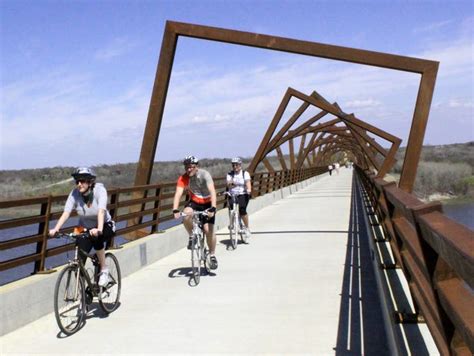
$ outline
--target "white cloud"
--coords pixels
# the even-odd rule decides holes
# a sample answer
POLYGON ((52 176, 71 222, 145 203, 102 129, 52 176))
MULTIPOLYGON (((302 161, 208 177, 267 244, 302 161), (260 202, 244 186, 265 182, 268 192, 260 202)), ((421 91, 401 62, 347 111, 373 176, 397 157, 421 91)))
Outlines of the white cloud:
POLYGON ((439 30, 454 22, 453 20, 446 20, 442 21, 436 22, 421 27, 417 27, 413 29, 413 34, 417 34, 425 32, 431 32, 439 30))
POLYGON ((363 108, 374 108, 379 107, 383 104, 379 101, 371 98, 367 98, 369 99, 355 100, 349 101, 344 104, 344 108, 354 109, 363 108))
POLYGON ((96 51, 95 58, 101 61, 108 62, 113 58, 118 57, 127 53, 136 47, 138 44, 128 38, 122 37, 120 38, 115 38, 108 44, 102 48, 96 51))

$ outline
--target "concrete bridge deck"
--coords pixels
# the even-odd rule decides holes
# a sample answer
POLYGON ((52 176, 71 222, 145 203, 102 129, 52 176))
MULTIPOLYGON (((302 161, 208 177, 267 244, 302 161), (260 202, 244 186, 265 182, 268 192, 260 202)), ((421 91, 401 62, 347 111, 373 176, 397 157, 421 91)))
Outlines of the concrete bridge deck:
POLYGON ((218 231, 218 251, 219 267, 214 275, 202 277, 198 287, 188 287, 189 253, 186 248, 158 261, 123 279, 121 305, 113 314, 104 317, 98 309, 91 310, 83 328, 74 335, 66 338, 60 334, 53 313, 1 337, 1 354, 81 354, 86 353, 109 354, 211 353, 270 354, 351 354, 383 355, 388 353, 386 334, 374 277, 362 214, 352 198, 352 170, 342 169, 339 175, 326 176, 306 188, 251 215, 252 236, 249 245, 240 244, 236 251, 228 251, 226 230, 218 231))

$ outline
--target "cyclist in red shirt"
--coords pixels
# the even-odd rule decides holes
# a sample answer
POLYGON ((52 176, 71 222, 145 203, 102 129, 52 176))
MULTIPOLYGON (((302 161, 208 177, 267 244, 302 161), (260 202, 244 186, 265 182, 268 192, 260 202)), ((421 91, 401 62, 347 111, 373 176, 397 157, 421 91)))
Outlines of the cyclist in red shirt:
MULTIPOLYGON (((173 212, 175 219, 180 219, 179 202, 185 190, 188 194, 190 199, 185 205, 183 213, 191 215, 194 210, 199 211, 207 210, 209 217, 203 217, 203 228, 209 249, 210 269, 217 269, 218 263, 215 256, 216 244, 216 238, 214 232, 214 228, 216 208, 217 201, 215 188, 213 180, 209 172, 203 169, 198 168, 198 159, 193 156, 188 156, 183 160, 184 167, 186 172, 178 178, 176 189, 173 202, 173 212)), ((189 215, 183 218, 183 223, 190 237, 188 244, 188 249, 191 249, 192 221, 192 216, 189 215)))

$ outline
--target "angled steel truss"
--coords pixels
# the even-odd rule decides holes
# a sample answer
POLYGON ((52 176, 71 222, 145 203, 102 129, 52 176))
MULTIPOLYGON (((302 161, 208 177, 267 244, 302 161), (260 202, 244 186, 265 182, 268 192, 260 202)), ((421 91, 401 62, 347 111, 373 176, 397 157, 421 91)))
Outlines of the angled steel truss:
MULTIPOLYGON (((198 25, 168 21, 166 25, 146 124, 142 146, 135 179, 135 185, 144 185, 150 182, 152 170, 166 99, 173 62, 179 36, 184 36, 194 38, 280 51, 385 68, 421 74, 420 83, 399 184, 400 188, 411 193, 413 188, 434 89, 439 63, 434 61, 357 49, 266 35, 198 25)), ((318 96, 305 96, 298 94, 306 101, 334 115, 343 121, 353 134, 354 139, 362 146, 364 131, 368 131, 363 122, 352 116, 344 114, 337 106, 331 105, 318 96)), ((258 151, 259 161, 264 159, 263 154, 272 137, 267 133, 258 151)), ((394 163, 390 161, 391 153, 389 151, 380 167, 380 172, 384 172, 394 163)), ((378 147, 372 144, 373 148, 362 148, 364 152, 372 151, 378 147)), ((376 166, 371 160, 367 155, 370 164, 376 166)))
POLYGON ((400 139, 351 115, 344 113, 337 103, 331 104, 315 91, 308 96, 292 88, 288 88, 268 129, 248 169, 250 172, 254 172, 259 164, 263 163, 268 171, 275 171, 266 157, 275 150, 282 168, 287 169, 286 163, 283 157, 281 146, 288 141, 291 170, 302 168, 305 163, 309 166, 324 165, 331 164, 330 157, 337 152, 351 152, 357 164, 364 168, 377 171, 377 177, 383 178, 395 163, 395 154, 401 143, 400 139), (303 103, 274 136, 275 131, 292 97, 300 99, 303 103), (323 110, 292 130, 290 129, 302 115, 311 105, 323 110), (391 143, 389 150, 384 149, 374 138, 370 137, 368 133, 374 135, 391 143), (293 139, 300 137, 300 150, 295 158, 293 139), (333 114, 336 118, 323 123, 314 124, 328 114, 333 114), (311 135, 307 145, 305 146, 307 135, 311 135), (310 153, 314 159, 309 159, 310 153))

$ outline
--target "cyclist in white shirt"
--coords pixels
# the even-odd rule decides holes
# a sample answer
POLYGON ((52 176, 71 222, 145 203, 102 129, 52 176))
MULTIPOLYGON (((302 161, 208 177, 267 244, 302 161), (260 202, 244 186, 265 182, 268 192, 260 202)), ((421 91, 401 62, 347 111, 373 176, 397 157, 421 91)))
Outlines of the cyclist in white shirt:
MULTIPOLYGON (((228 188, 231 193, 236 195, 236 198, 239 204, 239 213, 245 226, 247 238, 251 236, 249 225, 249 220, 248 215, 246 209, 250 199, 251 193, 251 179, 250 174, 246 171, 242 171, 242 161, 240 157, 236 157, 232 159, 232 170, 227 175, 226 179, 228 188)), ((233 209, 233 202, 228 202, 229 209, 233 209)))
MULTIPOLYGON (((93 246, 99 259, 101 270, 98 283, 101 287, 107 285, 109 279, 105 256, 105 247, 110 240, 115 234, 115 224, 110 214, 107 209, 107 201, 108 197, 106 189, 101 183, 96 183, 96 176, 92 169, 87 167, 79 167, 72 173, 76 186, 70 193, 66 202, 63 213, 57 222, 55 227, 48 232, 51 237, 55 236, 70 216, 73 211, 76 211, 79 217, 79 225, 89 230, 90 238, 81 239, 77 241, 79 248, 87 253, 89 253, 93 246)), ((81 257, 85 263, 85 257, 81 257)))

